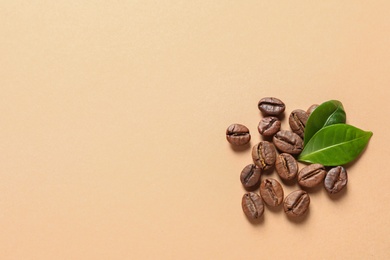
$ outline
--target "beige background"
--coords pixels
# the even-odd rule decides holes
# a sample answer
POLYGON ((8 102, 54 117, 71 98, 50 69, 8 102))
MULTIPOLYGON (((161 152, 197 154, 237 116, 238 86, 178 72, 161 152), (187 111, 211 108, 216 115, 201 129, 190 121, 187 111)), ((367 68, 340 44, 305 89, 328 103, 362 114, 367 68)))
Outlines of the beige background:
MULTIPOLYGON (((390 175, 388 171, 389 140, 390 32, 389 1, 77 1, 34 1, 2 0, 0 7, 0 259, 251 259, 276 257, 280 259, 390 259, 390 175), (257 225, 250 224, 243 214, 240 203, 244 191, 239 180, 240 170, 251 161, 250 150, 233 151, 225 139, 224 132, 229 124, 239 122, 248 126, 252 133, 252 146, 261 139, 256 128, 261 117, 257 108, 258 99, 267 96, 280 97, 287 105, 283 128, 288 129, 287 118, 291 110, 334 99, 343 101, 349 123, 375 133, 368 147, 358 161, 348 167, 349 181, 347 190, 332 200, 322 188, 310 194, 313 202, 306 220, 297 223, 288 220, 283 211, 266 209, 263 220, 257 225)), ((299 187, 284 185, 286 194, 299 187)))

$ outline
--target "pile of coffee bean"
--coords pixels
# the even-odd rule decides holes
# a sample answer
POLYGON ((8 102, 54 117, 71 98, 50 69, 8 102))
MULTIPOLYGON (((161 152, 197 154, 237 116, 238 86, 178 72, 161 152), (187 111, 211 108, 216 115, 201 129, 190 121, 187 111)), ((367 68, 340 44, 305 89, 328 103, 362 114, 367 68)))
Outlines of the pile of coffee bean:
MULTIPOLYGON (((291 130, 285 130, 281 129, 281 120, 286 107, 284 103, 280 99, 272 97, 264 97, 258 103, 258 107, 263 116, 258 125, 258 131, 264 139, 252 147, 252 157, 253 163, 245 166, 241 172, 240 179, 243 186, 247 191, 242 198, 242 208, 246 216, 250 219, 258 219, 263 215, 264 209, 264 203, 270 207, 278 207, 283 203, 284 211, 288 217, 296 218, 305 216, 310 204, 310 197, 308 193, 313 188, 323 183, 325 188, 329 194, 335 194, 342 190, 347 184, 347 172, 344 167, 339 166, 328 169, 320 164, 310 164, 300 169, 296 158, 301 152, 304 146, 303 141, 305 127, 309 116, 318 105, 312 105, 306 111, 301 109, 296 109, 291 112, 288 119, 291 130), (275 170, 282 181, 289 183, 297 181, 301 189, 292 192, 285 197, 282 185, 274 178, 262 178, 263 173, 275 170)), ((231 124, 226 131, 226 137, 228 142, 234 146, 240 146, 247 145, 251 139, 250 131, 247 127, 241 124, 231 124)))

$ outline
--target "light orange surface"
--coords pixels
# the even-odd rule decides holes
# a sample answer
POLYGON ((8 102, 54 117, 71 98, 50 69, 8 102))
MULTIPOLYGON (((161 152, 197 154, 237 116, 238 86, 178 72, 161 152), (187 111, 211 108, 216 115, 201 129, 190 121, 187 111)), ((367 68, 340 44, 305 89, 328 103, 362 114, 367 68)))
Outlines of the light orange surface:
MULTIPOLYGON (((272 259, 390 259, 390 177, 387 164, 389 160, 390 28, 389 1, 110 1, 36 1, 2 0, 0 7, 0 259, 272 259), (287 117, 292 110, 336 98, 344 104, 348 123, 375 133, 362 157, 348 167, 349 179, 347 190, 332 200, 322 188, 311 194, 310 212, 305 220, 297 223, 289 220, 281 210, 265 209, 263 220, 256 226, 247 221, 241 209, 241 198, 244 192, 238 177, 242 168, 251 161, 250 149, 233 151, 225 139, 225 129, 232 123, 243 123, 251 129, 253 145, 261 139, 256 128, 261 117, 257 108, 258 99, 272 95, 283 100, 287 106, 282 127, 288 129, 287 117)), ((299 187, 283 185, 286 194, 299 187)))

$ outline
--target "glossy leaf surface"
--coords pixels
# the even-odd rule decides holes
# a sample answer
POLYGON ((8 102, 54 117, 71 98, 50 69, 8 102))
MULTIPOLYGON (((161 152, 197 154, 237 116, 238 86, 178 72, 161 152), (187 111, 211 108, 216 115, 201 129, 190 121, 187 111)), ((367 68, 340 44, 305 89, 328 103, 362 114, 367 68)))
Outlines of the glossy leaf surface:
POLYGON ((305 146, 298 159, 300 161, 310 163, 319 163, 325 166, 334 166, 343 165, 352 161, 357 158, 364 149, 372 135, 372 132, 363 130, 347 124, 333 124, 323 128, 316 133, 305 146))
POLYGON ((332 124, 345 123, 346 121, 346 114, 344 110, 343 106, 341 102, 336 100, 331 100, 323 103, 314 110, 309 117, 306 124, 305 128, 304 139, 304 143, 308 143, 314 134, 322 128, 332 124))

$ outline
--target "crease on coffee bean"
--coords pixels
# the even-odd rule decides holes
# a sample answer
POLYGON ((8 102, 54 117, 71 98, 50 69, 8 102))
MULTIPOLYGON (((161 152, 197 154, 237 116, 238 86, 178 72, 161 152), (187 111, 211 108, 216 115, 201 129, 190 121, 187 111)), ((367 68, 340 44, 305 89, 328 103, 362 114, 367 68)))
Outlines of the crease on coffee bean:
POLYGON ((274 202, 274 205, 277 205, 278 203, 278 198, 275 193, 274 189, 271 187, 273 187, 272 182, 271 182, 268 180, 266 180, 266 189, 268 193, 274 202))
MULTIPOLYGON (((332 185, 330 189, 331 190, 333 190, 337 182, 343 181, 342 180, 340 177, 340 172, 337 172, 337 177, 331 178, 330 177, 332 185)), ((331 177, 333 177, 332 175, 331 177)))
POLYGON ((305 198, 305 194, 301 194, 298 200, 296 200, 293 204, 292 206, 291 204, 291 208, 290 210, 293 214, 297 215, 300 213, 296 213, 293 211, 297 209, 298 210, 300 209, 300 205, 304 202, 305 198))
POLYGON ((227 134, 227 135, 232 136, 245 136, 250 134, 248 130, 245 126, 241 127, 241 131, 240 128, 236 131, 237 125, 232 125, 231 128, 228 129, 227 134))
POLYGON ((260 161, 261 165, 263 169, 268 165, 265 163, 264 156, 263 157, 261 153, 262 149, 262 143, 259 143, 258 150, 257 148, 258 156, 258 157, 260 161))
POLYGON ((290 140, 288 138, 284 138, 283 134, 282 136, 278 135, 275 135, 275 138, 281 141, 283 141, 291 145, 295 146, 296 145, 296 141, 295 143, 293 139, 290 143, 290 140))
POLYGON ((276 118, 271 118, 269 122, 265 125, 265 130, 262 132, 264 132, 271 128, 273 125, 277 120, 276 118))
POLYGON ((303 124, 302 120, 298 117, 296 113, 293 113, 293 118, 294 116, 295 121, 298 125, 299 130, 303 132, 305 128, 305 124, 303 124))
POLYGON ((287 172, 288 173, 290 173, 290 168, 288 162, 287 164, 287 160, 284 156, 280 156, 282 157, 282 161, 283 167, 287 172))
POLYGON ((247 199, 248 199, 250 203, 249 202, 249 206, 252 210, 251 211, 251 213, 254 213, 254 218, 258 218, 258 211, 255 203, 252 198, 248 193, 247 195, 247 199))
POLYGON ((344 179, 340 177, 342 173, 343 170, 338 168, 334 171, 336 176, 333 175, 327 176, 327 182, 328 184, 330 179, 331 183, 331 187, 327 189, 329 189, 331 193, 337 193, 339 190, 338 185, 342 186, 344 184, 341 184, 345 181, 344 179))
POLYGON ((313 171, 303 175, 301 178, 301 180, 305 180, 309 179, 314 176, 316 176, 321 173, 322 170, 320 169, 313 171))
POLYGON ((248 174, 248 176, 247 174, 244 178, 244 182, 247 183, 252 176, 254 175, 255 171, 255 166, 251 165, 251 168, 248 174))
POLYGON ((246 136, 250 134, 247 132, 237 132, 235 133, 228 133, 229 136, 246 136))
MULTIPOLYGON (((302 147, 301 145, 296 138, 290 138, 293 140, 290 140, 282 135, 279 135, 277 134, 273 137, 280 142, 284 142, 292 147, 293 148, 286 148, 290 151, 287 152, 297 151, 299 152, 302 151, 302 147)), ((297 135, 298 137, 300 136, 298 135, 297 135)), ((288 151, 284 151, 286 152, 288 151)))
POLYGON ((283 109, 283 105, 278 103, 275 103, 264 101, 262 102, 261 102, 260 106, 264 106, 277 107, 282 107, 283 109))

